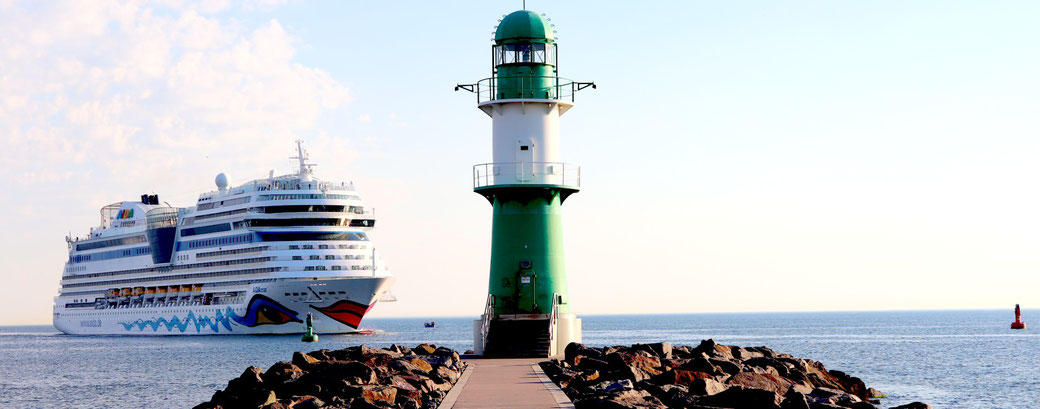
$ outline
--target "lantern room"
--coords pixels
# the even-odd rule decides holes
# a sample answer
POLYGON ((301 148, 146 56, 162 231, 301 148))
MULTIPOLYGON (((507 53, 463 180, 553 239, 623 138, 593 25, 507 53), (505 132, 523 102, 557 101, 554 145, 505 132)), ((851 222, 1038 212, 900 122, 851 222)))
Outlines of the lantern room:
POLYGON ((492 60, 496 87, 493 99, 558 99, 557 50, 551 24, 542 16, 528 10, 520 10, 505 16, 496 29, 492 60))

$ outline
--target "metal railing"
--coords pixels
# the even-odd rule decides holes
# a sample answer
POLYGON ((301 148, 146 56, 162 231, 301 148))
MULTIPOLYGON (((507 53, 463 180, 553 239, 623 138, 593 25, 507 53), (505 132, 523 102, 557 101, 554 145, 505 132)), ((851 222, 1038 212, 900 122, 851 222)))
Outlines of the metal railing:
POLYGON ((484 313, 482 316, 481 331, 482 352, 486 347, 490 325, 492 319, 494 315, 495 303, 495 298, 494 294, 489 294, 486 303, 484 313))
POLYGON ((557 355, 556 346, 557 325, 559 317, 559 308, 562 303, 562 295, 555 293, 553 295, 549 326, 550 355, 557 355))
POLYGON ((303 181, 291 180, 275 180, 271 181, 265 180, 258 180, 253 182, 252 189, 248 189, 244 186, 236 189, 232 189, 232 194, 242 193, 252 191, 287 190, 309 190, 332 191, 355 191, 353 184, 346 182, 303 181))
POLYGON ((574 102, 574 97, 577 92, 589 87, 596 88, 594 82, 578 82, 556 76, 497 76, 482 79, 472 84, 457 84, 455 90, 465 90, 476 94, 478 103, 504 99, 534 99, 567 100, 574 102))
POLYGON ((580 187, 581 179, 581 168, 577 165, 558 162, 515 162, 511 163, 487 163, 474 165, 473 172, 473 187, 477 188, 494 185, 525 184, 543 184, 580 187))

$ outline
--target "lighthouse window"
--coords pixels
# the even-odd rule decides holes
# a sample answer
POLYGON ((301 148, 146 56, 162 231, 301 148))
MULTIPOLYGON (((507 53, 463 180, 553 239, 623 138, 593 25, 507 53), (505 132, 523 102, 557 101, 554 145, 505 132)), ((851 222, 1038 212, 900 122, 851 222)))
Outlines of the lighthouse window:
POLYGON ((506 64, 517 63, 516 54, 516 46, 513 44, 507 44, 503 46, 503 63, 506 64))
POLYGON ((533 61, 537 63, 544 63, 546 58, 545 52, 546 44, 537 43, 531 45, 533 53, 533 61))
POLYGON ((516 45, 517 51, 517 62, 532 62, 532 49, 531 44, 522 43, 516 45))
POLYGON ((522 63, 545 63, 555 65, 555 47, 553 44, 539 43, 518 43, 516 44, 507 44, 494 47, 493 52, 494 65, 497 66, 505 64, 522 63))

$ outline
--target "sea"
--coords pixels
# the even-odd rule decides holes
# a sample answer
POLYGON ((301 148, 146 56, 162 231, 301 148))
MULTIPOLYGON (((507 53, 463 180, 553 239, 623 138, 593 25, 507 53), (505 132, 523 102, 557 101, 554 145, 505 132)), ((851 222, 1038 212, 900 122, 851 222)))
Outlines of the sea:
MULTIPOLYGON (((620 345, 666 341, 676 345, 695 345, 710 337, 723 344, 745 346, 767 346, 778 352, 820 361, 829 369, 845 371, 887 394, 880 407, 887 408, 919 400, 937 408, 1040 408, 1040 330, 1009 330, 1014 315, 1009 311, 931 311, 750 313, 661 315, 583 315, 584 343, 595 346, 620 345)), ((189 408, 206 400, 249 366, 266 368, 278 361, 289 360, 294 351, 343 348, 361 344, 378 347, 430 343, 463 351, 472 348, 472 322, 474 318, 423 318, 365 319, 363 328, 375 331, 371 334, 321 335, 318 343, 301 344, 299 336, 75 336, 63 335, 50 326, 0 326, 0 408, 189 408), (424 328, 423 321, 436 321, 435 328, 424 328)))

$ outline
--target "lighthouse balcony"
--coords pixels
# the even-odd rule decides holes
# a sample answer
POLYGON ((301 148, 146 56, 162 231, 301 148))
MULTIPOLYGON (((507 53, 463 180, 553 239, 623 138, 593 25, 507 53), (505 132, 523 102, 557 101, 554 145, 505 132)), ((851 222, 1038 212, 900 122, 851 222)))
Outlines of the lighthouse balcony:
POLYGON ((580 188, 581 176, 581 170, 579 165, 557 162, 514 162, 510 163, 487 163, 475 165, 473 169, 473 186, 475 190, 488 187, 516 185, 549 186, 558 186, 576 190, 580 188))
POLYGON ((521 75, 519 76, 497 76, 483 79, 473 84, 458 84, 454 89, 469 91, 476 94, 478 104, 509 100, 554 100, 574 102, 576 93, 588 87, 596 88, 593 82, 578 82, 556 76, 521 75))

